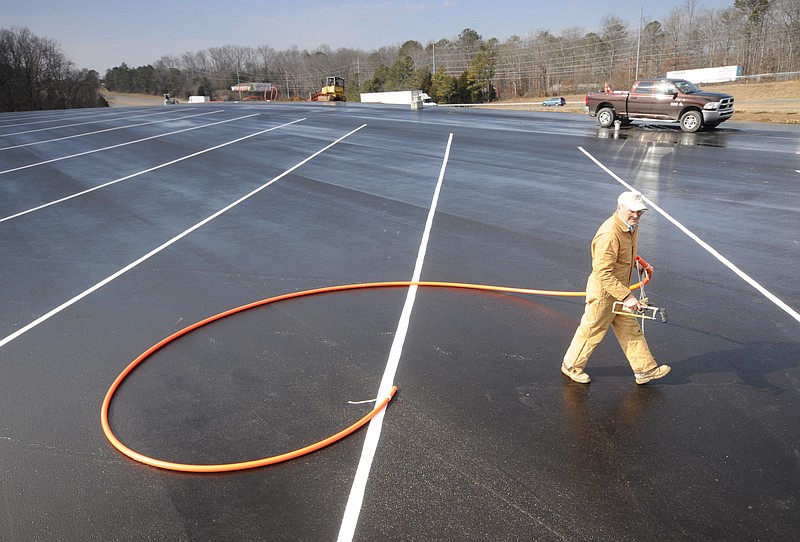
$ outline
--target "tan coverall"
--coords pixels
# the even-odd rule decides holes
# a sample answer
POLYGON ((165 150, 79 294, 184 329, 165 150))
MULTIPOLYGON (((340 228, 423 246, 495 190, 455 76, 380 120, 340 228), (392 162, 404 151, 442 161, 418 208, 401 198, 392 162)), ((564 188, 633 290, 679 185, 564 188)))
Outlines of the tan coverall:
POLYGON ((615 213, 600 226, 592 242, 592 272, 587 280, 585 312, 563 360, 565 366, 583 370, 590 356, 611 326, 634 372, 645 373, 658 365, 652 355, 636 318, 614 314, 611 309, 614 302, 623 300, 631 293, 629 286, 635 263, 638 227, 632 233, 627 224, 615 213))

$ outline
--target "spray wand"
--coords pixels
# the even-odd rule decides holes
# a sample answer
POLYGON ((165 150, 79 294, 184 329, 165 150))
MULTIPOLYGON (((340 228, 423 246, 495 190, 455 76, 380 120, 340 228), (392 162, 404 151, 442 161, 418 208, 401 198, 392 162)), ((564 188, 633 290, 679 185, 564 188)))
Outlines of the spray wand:
POLYGON ((636 256, 636 267, 641 285, 640 287, 639 310, 632 310, 628 308, 621 302, 614 302, 612 309, 613 313, 642 319, 655 320, 658 315, 665 324, 668 320, 665 308, 654 306, 649 304, 649 300, 646 295, 644 285, 652 276, 652 266, 639 256, 636 256), (644 273, 647 280, 642 281, 642 273, 644 273))

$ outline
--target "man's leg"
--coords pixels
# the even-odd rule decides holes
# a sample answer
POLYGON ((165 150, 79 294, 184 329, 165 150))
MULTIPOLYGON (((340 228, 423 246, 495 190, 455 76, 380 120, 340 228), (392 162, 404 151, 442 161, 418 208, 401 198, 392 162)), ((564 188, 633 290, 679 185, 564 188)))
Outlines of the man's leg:
POLYGON ((655 368, 657 364, 649 349, 646 339, 636 318, 622 315, 614 315, 611 325, 622 349, 626 356, 634 373, 638 374, 645 373, 655 368))
POLYGON ((582 371, 585 367, 591 354, 603 338, 614 315, 610 310, 613 303, 613 298, 609 298, 587 300, 584 313, 579 326, 564 357, 563 365, 574 370, 582 371))

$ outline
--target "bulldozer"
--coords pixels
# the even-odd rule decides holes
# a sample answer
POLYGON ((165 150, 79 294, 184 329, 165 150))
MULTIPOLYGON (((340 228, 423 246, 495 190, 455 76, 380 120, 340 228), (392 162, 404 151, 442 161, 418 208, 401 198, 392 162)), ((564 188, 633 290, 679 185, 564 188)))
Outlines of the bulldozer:
POLYGON ((346 101, 345 90, 345 78, 330 76, 326 78, 325 84, 322 88, 321 91, 311 96, 311 101, 346 101))

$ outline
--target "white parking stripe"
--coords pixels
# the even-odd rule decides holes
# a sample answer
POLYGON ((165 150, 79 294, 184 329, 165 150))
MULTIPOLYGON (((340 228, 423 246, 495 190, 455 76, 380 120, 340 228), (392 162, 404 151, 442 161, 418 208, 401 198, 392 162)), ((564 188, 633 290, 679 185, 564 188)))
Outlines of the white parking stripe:
MULTIPOLYGON (((745 273, 729 260, 674 218, 643 195, 643 198, 648 204, 652 208, 677 227, 698 244, 713 256, 768 299, 800 323, 800 314, 745 273)), ((581 147, 577 148, 602 169, 629 190, 638 191, 614 173, 588 152, 581 147)))
MULTIPOLYGON (((362 506, 367 482, 380 436, 385 409, 377 414, 370 422, 354 480, 348 499, 338 537, 338 542, 347 542, 352 541, 362 506)), ((388 396, 392 387, 405 340, 418 286, 410 286, 390 351, 389 357, 377 395, 378 400, 388 396)), ((424 230, 411 282, 419 282, 438 201, 449 156, 453 136, 450 132, 437 184, 435 189, 424 230)))
POLYGON ((154 124, 170 122, 181 120, 192 117, 208 115, 219 112, 219 110, 191 115, 150 121, 141 123, 109 128, 88 132, 44 140, 31 142, 7 147, 0 147, 0 151, 15 149, 43 144, 71 139, 93 135, 113 131, 154 124))
POLYGON ((188 128, 151 136, 145 138, 91 150, 78 153, 57 158, 51 159, 6 170, 0 171, 0 175, 22 170, 43 165, 73 158, 134 144, 149 140, 156 139, 184 132, 201 129, 223 123, 230 122, 251 116, 256 116, 258 113, 241 117, 188 128))
MULTIPOLYGON (((185 160, 265 133, 273 130, 306 120, 305 118, 287 123, 221 144, 182 157, 153 167, 91 188, 38 206, 0 219, 0 223, 49 207, 109 186, 174 164, 185 160)), ((254 114, 209 124, 202 127, 206 127, 242 119, 258 115, 254 114)))
MULTIPOLYGON (((95 117, 90 121, 52 126, 27 130, 18 132, 4 134, 0 134, 0 137, 9 137, 32 133, 54 130, 70 127, 85 126, 83 125, 97 124, 111 120, 118 121, 122 121, 137 118, 167 114, 172 111, 166 111, 168 112, 149 113, 137 115, 132 115, 125 117, 118 117, 111 119, 99 119, 95 117)), ((54 122, 51 120, 49 121, 42 121, 45 122, 54 122)))
POLYGON ((108 277, 33 321, 0 341, 0 349, 4 346, 87 296, 106 285, 177 242, 196 230, 220 216, 276 182, 367 125, 362 125, 336 140, 254 190, 189 228, 108 277))
MULTIPOLYGON (((111 111, 111 112, 99 114, 94 110, 88 110, 85 114, 68 117, 65 117, 61 115, 52 115, 45 118, 34 121, 28 121, 15 124, 4 124, 0 121, 0 128, 6 128, 58 122, 62 122, 66 120, 79 120, 89 118, 97 119, 102 117, 111 116, 119 117, 121 114, 111 111)), ((7 120, 11 120, 10 113, 5 112, 2 118, 3 121, 7 120)), ((28 118, 32 115, 26 114, 23 118, 28 118)), ((14 134, 0 134, 1 137, 14 134)), ((156 115, 161 113, 152 113, 156 115)))

